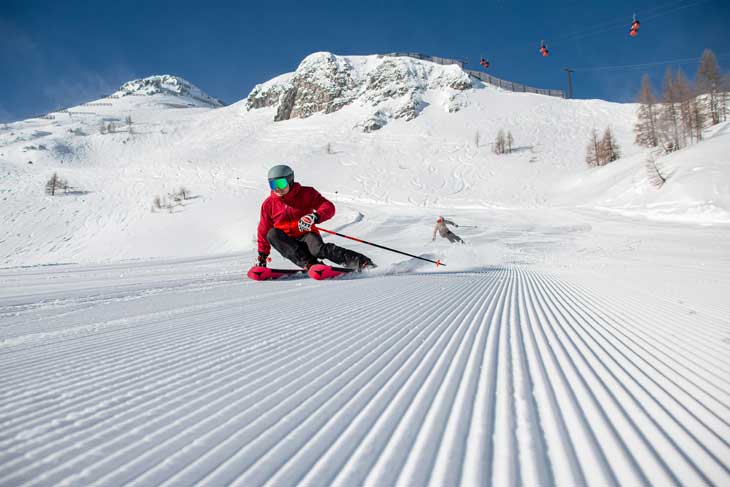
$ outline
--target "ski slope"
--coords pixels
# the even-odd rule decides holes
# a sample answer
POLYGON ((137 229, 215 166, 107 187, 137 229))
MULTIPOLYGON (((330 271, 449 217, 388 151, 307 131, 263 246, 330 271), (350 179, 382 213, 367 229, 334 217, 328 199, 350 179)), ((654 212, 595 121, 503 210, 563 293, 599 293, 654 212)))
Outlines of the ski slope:
MULTIPOLYGON (((0 485, 723 485, 730 480, 730 365, 730 304, 711 289, 728 291, 730 256, 701 242, 728 238, 728 230, 707 228, 681 245, 671 243, 678 229, 658 223, 636 234, 637 240, 653 235, 666 252, 627 250, 618 235, 626 222, 618 218, 601 230, 588 229, 596 216, 560 214, 560 223, 530 228, 510 223, 470 236, 476 242, 498 235, 508 248, 504 264, 438 270, 400 259, 370 274, 322 282, 301 278, 262 283, 244 280, 240 256, 82 266, 76 265, 0 270, 0 318, 3 322, 0 447, 0 485), (688 242, 707 252, 716 269, 707 272, 689 256, 680 267, 674 260, 688 242), (604 253, 587 255, 601 241, 604 253)), ((536 220, 536 215, 518 213, 510 219, 536 220)))
MULTIPOLYGON (((649 152, 632 145, 635 107, 594 100, 564 100, 477 86, 456 94, 443 88, 420 92, 419 116, 409 121, 394 119, 377 132, 364 133, 356 127, 374 108, 358 102, 332 113, 273 123, 274 109, 245 110, 245 101, 217 109, 206 105, 211 98, 191 85, 192 100, 169 92, 107 99, 49 120, 33 119, 0 127, 0 435, 0 486, 125 486, 522 485, 730 485, 730 177, 730 131, 725 123, 705 132, 705 141, 661 159, 660 166, 670 177, 660 190, 650 185, 644 164, 649 152), (325 240, 362 252, 379 264, 375 270, 320 283, 303 276, 265 283, 244 278, 256 254, 255 231, 270 165, 289 162, 302 184, 315 186, 336 204, 337 214, 324 228, 446 263, 444 268, 327 234, 325 240), (589 170, 583 161, 589 131, 610 125, 626 156, 608 166, 589 170), (193 196, 168 211, 151 211, 152 199, 184 185, 193 196), (465 246, 430 237, 439 214, 456 222, 465 246), (511 130, 518 146, 512 155, 496 156, 489 147, 498 129, 511 130), (54 171, 75 189, 55 198, 43 194, 43 185, 54 171), (101 121, 134 119, 133 132, 98 133, 101 121)), ((274 251, 272 267, 291 267, 274 251)), ((378 65, 374 56, 357 66, 378 65)))

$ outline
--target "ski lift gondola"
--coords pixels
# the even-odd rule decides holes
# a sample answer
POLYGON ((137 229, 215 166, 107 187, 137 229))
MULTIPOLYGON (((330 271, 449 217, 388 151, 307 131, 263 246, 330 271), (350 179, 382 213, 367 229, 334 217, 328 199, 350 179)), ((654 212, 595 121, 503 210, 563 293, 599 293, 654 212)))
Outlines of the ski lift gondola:
POLYGON ((490 64, 491 63, 483 58, 481 58, 480 63, 480 65, 484 67, 485 69, 488 68, 489 68, 490 64))
POLYGON ((636 19, 636 14, 633 14, 633 19, 629 33, 630 37, 634 37, 638 34, 638 30, 640 26, 640 22, 636 19))
POLYGON ((544 41, 545 40, 541 41, 541 46, 539 51, 543 57, 547 57, 549 54, 549 52, 545 43, 544 41))

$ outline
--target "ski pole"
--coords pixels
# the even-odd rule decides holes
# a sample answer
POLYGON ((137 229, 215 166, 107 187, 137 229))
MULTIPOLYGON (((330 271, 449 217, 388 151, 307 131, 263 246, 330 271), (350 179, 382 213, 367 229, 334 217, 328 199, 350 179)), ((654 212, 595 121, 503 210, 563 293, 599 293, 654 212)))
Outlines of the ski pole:
POLYGON ((319 227, 316 228, 327 233, 335 235, 352 240, 357 242, 366 244, 393 252, 429 262, 434 263, 438 266, 447 266, 439 260, 435 261, 425 258, 411 254, 387 247, 360 239, 355 237, 349 236, 319 227))

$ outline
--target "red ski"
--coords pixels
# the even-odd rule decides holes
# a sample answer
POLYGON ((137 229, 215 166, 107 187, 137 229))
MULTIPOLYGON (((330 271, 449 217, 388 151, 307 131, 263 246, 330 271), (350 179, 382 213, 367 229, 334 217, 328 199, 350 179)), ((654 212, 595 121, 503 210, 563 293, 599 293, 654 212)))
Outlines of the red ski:
POLYGON ((318 280, 322 280, 334 278, 338 277, 353 271, 353 269, 338 267, 333 267, 328 265, 322 264, 317 264, 310 267, 308 271, 308 275, 312 278, 318 280))
POLYGON ((275 279, 305 273, 306 269, 275 269, 259 266, 254 266, 248 270, 247 275, 250 279, 260 281, 275 279))

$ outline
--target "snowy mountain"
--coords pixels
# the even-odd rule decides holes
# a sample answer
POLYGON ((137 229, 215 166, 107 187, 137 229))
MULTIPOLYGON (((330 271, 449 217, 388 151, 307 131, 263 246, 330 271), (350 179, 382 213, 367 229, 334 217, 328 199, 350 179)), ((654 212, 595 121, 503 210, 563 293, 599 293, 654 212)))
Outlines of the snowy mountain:
POLYGON ((0 214, 0 263, 7 265, 163 256, 183 256, 252 250, 259 203, 267 193, 264 176, 269 166, 286 161, 294 167, 299 180, 352 207, 340 210, 337 219, 364 212, 364 205, 374 209, 390 207, 429 213, 485 208, 523 208, 564 206, 612 209, 641 215, 708 222, 729 221, 730 202, 723 188, 727 179, 724 151, 729 139, 724 127, 708 134, 708 141, 660 161, 673 176, 661 192, 650 186, 644 165, 649 152, 632 144, 636 106, 593 100, 567 100, 531 94, 506 92, 469 79, 457 66, 443 66, 420 60, 382 56, 343 57, 318 52, 304 59, 296 72, 283 75, 256 87, 244 101, 222 108, 204 93, 178 77, 157 76, 127 83, 113 96, 41 118, 0 126, 0 163, 3 210, 0 214), (583 159, 590 131, 611 126, 625 156, 608 167, 588 169, 583 159), (182 185, 197 197, 170 212, 151 212, 155 198, 173 193, 182 185), (43 195, 43 186, 55 171, 75 189, 61 198, 43 195), (515 139, 513 154, 496 156, 490 148, 498 130, 510 131, 515 139), (706 165, 692 162, 709 150, 706 165), (289 120, 275 121, 285 112, 289 120))
POLYGON ((168 75, 157 75, 141 79, 130 81, 126 83, 110 97, 114 98, 119 98, 127 96, 152 96, 160 94, 172 96, 178 98, 188 106, 198 106, 215 108, 225 106, 223 102, 208 95, 191 83, 179 77, 168 75))
MULTIPOLYGON (((467 78, 455 67, 402 58, 315 53, 295 70, 257 86, 247 98, 225 108, 178 78, 164 76, 128 83, 116 95, 39 118, 0 126, 0 444, 0 485, 210 486, 294 485, 561 485, 730 485, 730 301, 730 122, 706 130, 704 141, 655 160, 667 182, 657 189, 645 167, 653 153, 633 144, 636 105, 506 92, 467 78), (261 201, 268 195, 267 169, 282 162, 292 165, 297 182, 314 186, 337 205, 335 217, 318 226, 381 245, 377 247, 328 235, 324 240, 365 253, 378 264, 377 269, 321 283, 303 276, 258 283, 244 277, 256 254, 255 234, 261 201), (591 131, 611 127, 624 157, 604 167, 587 168, 585 152, 591 131), (432 233, 439 214, 452 220, 465 245, 453 245, 432 233), (513 153, 497 156, 491 147, 500 130, 513 135, 513 153), (69 185, 52 196, 43 191, 54 172, 69 185), (383 247, 443 262, 439 267, 383 247)), ((292 264, 273 251, 271 266, 292 268, 292 264)))
POLYGON ((326 52, 319 52, 311 55, 304 59, 294 73, 256 86, 248 97, 246 103, 248 110, 274 106, 276 110, 275 121, 309 117, 315 113, 331 113, 351 104, 368 107, 369 116, 358 124, 366 133, 380 128, 391 119, 413 120, 426 105, 424 94, 429 90, 438 92, 444 99, 443 103, 447 111, 457 111, 461 106, 456 100, 460 92, 473 87, 469 76, 456 65, 445 66, 404 57, 378 56, 364 56, 342 57, 326 52))

